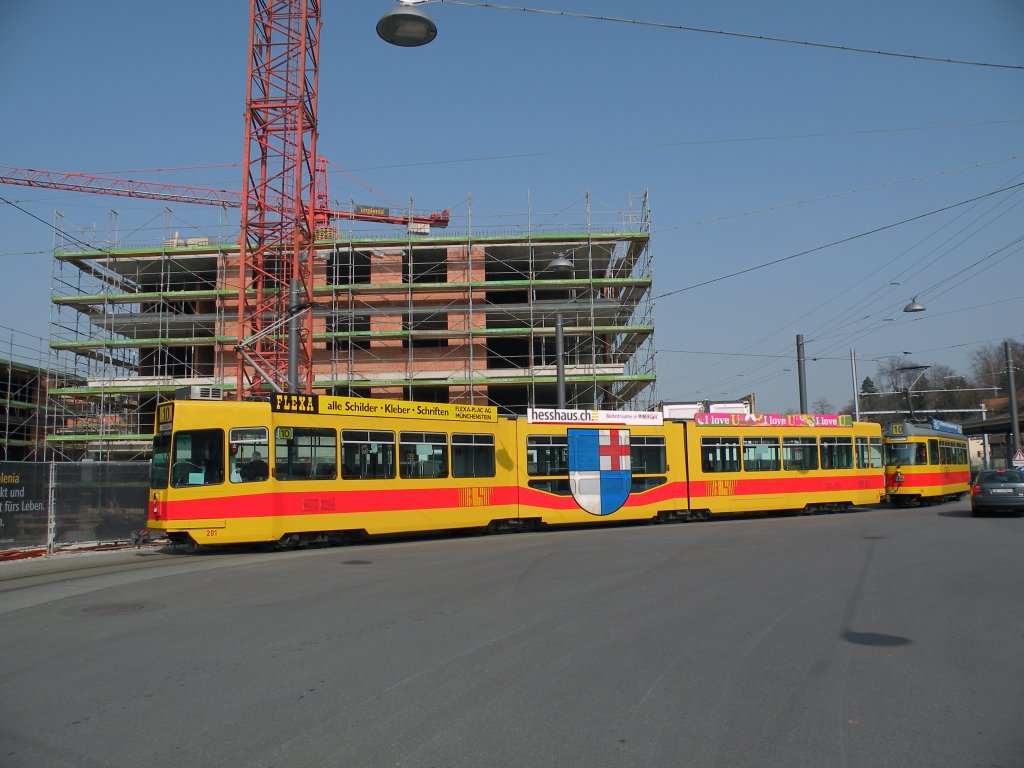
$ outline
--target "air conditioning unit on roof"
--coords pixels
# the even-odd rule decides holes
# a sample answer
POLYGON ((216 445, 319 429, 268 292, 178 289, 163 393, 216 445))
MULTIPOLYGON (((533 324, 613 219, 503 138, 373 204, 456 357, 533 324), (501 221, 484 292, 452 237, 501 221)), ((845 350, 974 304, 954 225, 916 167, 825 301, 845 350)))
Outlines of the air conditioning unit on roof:
POLYGON ((207 400, 218 401, 223 400, 223 392, 222 388, 205 385, 191 385, 176 389, 174 395, 174 399, 179 400, 207 400))

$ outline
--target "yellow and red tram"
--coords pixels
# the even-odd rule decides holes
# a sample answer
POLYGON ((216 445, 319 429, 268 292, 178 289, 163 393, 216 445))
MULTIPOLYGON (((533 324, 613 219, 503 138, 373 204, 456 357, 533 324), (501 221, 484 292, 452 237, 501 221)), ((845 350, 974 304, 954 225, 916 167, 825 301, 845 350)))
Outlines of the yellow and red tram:
POLYGON ((891 506, 907 506, 924 503, 932 503, 961 498, 969 491, 970 473, 968 443, 959 425, 934 418, 927 423, 898 422, 887 425, 884 434, 886 489, 891 506))
POLYGON ((699 416, 691 421, 668 421, 655 412, 564 411, 533 408, 525 419, 500 417, 494 407, 305 395, 273 395, 266 401, 179 399, 159 404, 152 463, 148 526, 179 543, 206 545, 267 542, 344 541, 358 536, 473 528, 498 529, 618 521, 705 519, 715 515, 783 510, 825 511, 878 503, 885 493, 879 425, 854 423, 847 417, 801 416, 699 416))

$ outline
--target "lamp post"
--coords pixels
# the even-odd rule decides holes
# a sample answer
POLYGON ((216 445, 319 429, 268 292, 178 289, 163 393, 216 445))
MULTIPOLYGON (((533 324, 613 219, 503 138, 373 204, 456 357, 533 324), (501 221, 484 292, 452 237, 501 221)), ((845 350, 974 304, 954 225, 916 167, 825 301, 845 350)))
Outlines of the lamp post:
POLYGON ((556 314, 556 347, 555 351, 556 357, 556 371, 557 405, 558 409, 563 410, 566 408, 566 391, 565 372, 564 349, 564 341, 563 318, 561 312, 556 314))
MULTIPOLYGON (((556 384, 557 407, 563 411, 566 407, 565 354, 563 315, 559 310, 555 318, 555 328, 556 384)), ((571 278, 574 273, 574 263, 564 252, 560 252, 547 266, 543 271, 550 271, 555 278, 571 278)))

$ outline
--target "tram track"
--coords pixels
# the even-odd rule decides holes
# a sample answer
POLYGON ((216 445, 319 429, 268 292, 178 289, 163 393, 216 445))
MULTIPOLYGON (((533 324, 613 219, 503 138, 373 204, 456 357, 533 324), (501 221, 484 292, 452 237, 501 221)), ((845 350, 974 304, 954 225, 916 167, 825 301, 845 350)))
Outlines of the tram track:
POLYGON ((37 558, 0 563, 0 594, 59 582, 123 572, 150 567, 170 561, 182 562, 182 554, 155 550, 112 551, 80 553, 37 558))

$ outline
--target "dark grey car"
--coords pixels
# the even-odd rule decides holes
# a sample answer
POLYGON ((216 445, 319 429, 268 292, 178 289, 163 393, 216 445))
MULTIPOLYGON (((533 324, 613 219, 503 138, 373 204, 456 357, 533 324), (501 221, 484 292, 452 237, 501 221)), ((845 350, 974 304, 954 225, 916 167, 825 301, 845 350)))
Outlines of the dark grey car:
POLYGON ((971 507, 973 516, 998 512, 1014 512, 1018 515, 1024 514, 1024 473, 1014 469, 1006 470, 981 470, 971 486, 971 507))

